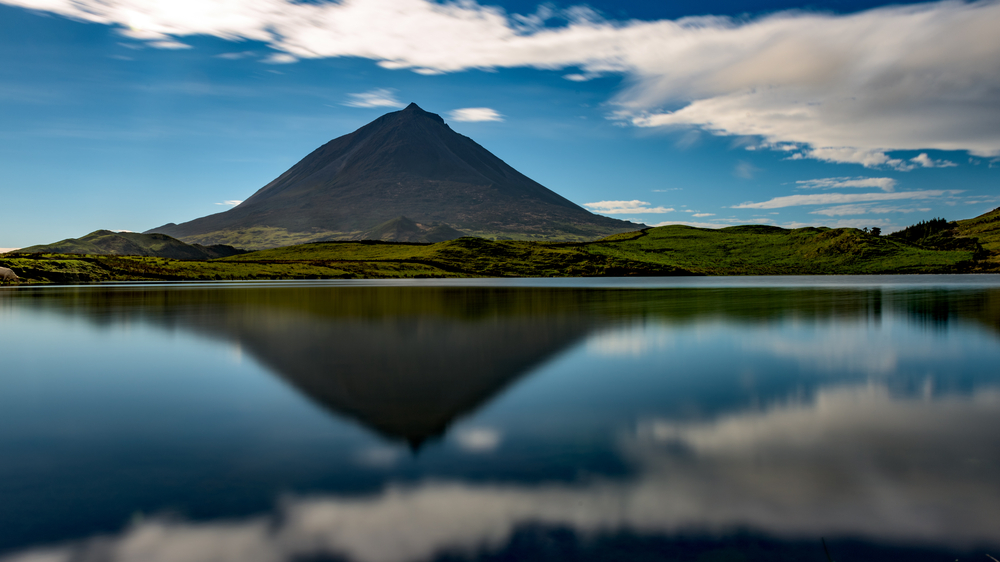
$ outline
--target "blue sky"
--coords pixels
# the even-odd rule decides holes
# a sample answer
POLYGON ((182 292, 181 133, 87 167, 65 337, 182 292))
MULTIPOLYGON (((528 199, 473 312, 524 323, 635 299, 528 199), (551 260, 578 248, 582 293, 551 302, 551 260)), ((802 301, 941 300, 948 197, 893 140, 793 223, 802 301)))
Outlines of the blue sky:
POLYGON ((936 216, 968 219, 1000 205, 1000 2, 883 4, 857 1, 679 2, 431 2, 423 0, 162 0, 0 0, 0 248, 13 248, 76 237, 101 228, 139 231, 223 211, 260 188, 321 144, 414 101, 548 188, 596 212, 652 225, 679 222, 704 226, 757 223, 781 225, 878 226, 888 231, 936 216))

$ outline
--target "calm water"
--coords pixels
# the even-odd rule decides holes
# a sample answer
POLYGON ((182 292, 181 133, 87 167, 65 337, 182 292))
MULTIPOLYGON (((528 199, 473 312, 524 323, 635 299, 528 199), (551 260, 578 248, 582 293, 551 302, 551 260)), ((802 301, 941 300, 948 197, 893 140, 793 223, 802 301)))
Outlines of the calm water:
POLYGON ((216 284, 0 289, 0 561, 370 561, 487 560, 828 561, 842 561, 988 561, 1000 548, 1000 277, 904 277, 529 281, 216 284))

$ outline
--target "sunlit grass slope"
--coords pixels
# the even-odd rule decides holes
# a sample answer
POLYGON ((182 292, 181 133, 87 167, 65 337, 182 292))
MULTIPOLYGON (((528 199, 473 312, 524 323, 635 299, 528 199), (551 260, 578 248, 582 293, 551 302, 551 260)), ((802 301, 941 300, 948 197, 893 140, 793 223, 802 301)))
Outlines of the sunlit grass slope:
POLYGON ((989 255, 986 259, 987 267, 1000 268, 1000 207, 990 212, 971 219, 957 221, 956 236, 971 238, 976 238, 989 255))
POLYGON ((585 246, 587 252, 651 264, 667 264, 699 274, 712 275, 855 274, 896 273, 929 273, 967 271, 974 267, 974 251, 945 251, 926 249, 885 237, 871 235, 852 228, 803 228, 791 230, 761 225, 736 226, 715 230, 676 225, 649 229, 639 236, 617 235, 585 246))
MULTIPOLYGON (((712 230, 681 226, 669 226, 619 234, 588 243, 553 243, 514 241, 493 241, 470 237, 431 244, 376 242, 321 242, 271 249, 211 260, 180 260, 156 257, 37 254, 9 254, 0 256, 0 265, 13 269, 25 282, 76 283, 84 282, 272 279, 466 277, 545 277, 649 275, 745 275, 947 273, 997 270, 1000 263, 975 243, 959 244, 962 248, 921 246, 900 238, 877 236, 854 229, 805 228, 790 230, 770 226, 752 225, 712 230)), ((965 232, 980 228, 988 244, 1000 243, 999 231, 993 229, 1000 221, 965 222, 965 232)))

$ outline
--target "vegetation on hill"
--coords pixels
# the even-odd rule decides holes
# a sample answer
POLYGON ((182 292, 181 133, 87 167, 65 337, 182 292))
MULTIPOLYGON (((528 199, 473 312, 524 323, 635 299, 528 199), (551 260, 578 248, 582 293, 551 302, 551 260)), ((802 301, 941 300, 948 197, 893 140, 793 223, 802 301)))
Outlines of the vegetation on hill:
POLYGON ((675 225, 644 230, 643 234, 630 239, 621 235, 586 245, 586 249, 591 253, 652 264, 669 264, 697 274, 712 275, 748 275, 933 273, 971 271, 975 266, 975 252, 971 250, 937 250, 922 248, 899 240, 875 235, 851 228, 803 228, 790 230, 772 226, 758 225, 737 226, 714 230, 675 225))
POLYGON ((1000 266, 995 248, 1000 242, 1000 213, 994 212, 991 220, 941 224, 940 220, 913 226, 898 236, 883 236, 850 228, 802 228, 792 230, 753 224, 714 230, 675 225, 619 234, 587 243, 554 243, 515 241, 497 241, 467 237, 432 244, 372 241, 321 242, 271 249, 208 260, 184 260, 145 256, 39 254, 19 253, 0 256, 0 265, 12 268, 26 282, 73 283, 85 282, 272 279, 466 277, 506 277, 734 275, 954 273, 997 270, 1000 266), (980 231, 987 241, 981 245, 968 233, 980 231))
POLYGON ((78 239, 67 239, 51 244, 33 246, 21 249, 20 253, 105 255, 151 256, 178 259, 205 260, 235 255, 246 252, 230 246, 223 245, 203 246, 196 244, 188 244, 164 234, 144 234, 132 232, 117 232, 106 230, 98 230, 78 239))
POLYGON ((1000 206, 990 212, 971 219, 957 221, 955 232, 956 237, 975 239, 984 250, 983 267, 990 269, 1000 269, 1000 206))

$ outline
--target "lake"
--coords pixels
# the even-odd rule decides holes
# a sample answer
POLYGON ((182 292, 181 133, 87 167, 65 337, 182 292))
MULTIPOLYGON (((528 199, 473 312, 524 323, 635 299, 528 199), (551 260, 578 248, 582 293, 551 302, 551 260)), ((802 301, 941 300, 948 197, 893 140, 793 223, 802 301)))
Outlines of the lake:
POLYGON ((915 562, 1000 559, 1000 276, 848 277, 280 282, 0 288, 0 562, 341 560, 360 562, 594 560, 915 562))

